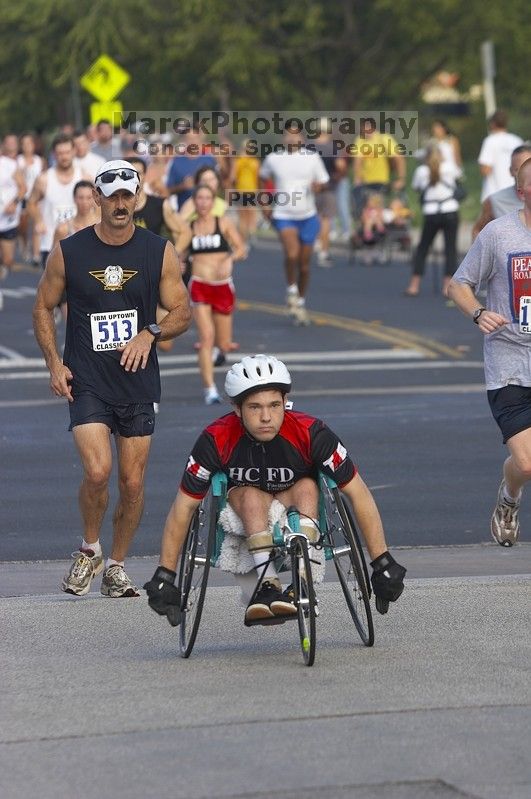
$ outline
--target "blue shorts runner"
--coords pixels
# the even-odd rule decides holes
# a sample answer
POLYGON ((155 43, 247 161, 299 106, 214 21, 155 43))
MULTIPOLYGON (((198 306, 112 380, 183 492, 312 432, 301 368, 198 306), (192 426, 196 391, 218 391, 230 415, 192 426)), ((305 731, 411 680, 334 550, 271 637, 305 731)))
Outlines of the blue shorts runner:
POLYGON ((302 244, 309 245, 313 245, 319 233, 320 227, 320 223, 318 214, 302 220, 272 218, 272 223, 275 229, 280 232, 282 230, 288 228, 293 228, 297 230, 299 238, 302 244))

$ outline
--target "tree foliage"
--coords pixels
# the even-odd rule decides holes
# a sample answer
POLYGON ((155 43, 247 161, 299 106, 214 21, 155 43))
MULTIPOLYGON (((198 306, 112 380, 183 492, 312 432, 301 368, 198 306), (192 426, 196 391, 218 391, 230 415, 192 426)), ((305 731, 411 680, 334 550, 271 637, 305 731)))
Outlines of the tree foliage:
MULTIPOLYGON (((455 0, 349 0, 300 0, 296 3, 272 0, 266 4, 237 0, 149 0, 16 0, 0 0, 0 74, 1 78, 0 111, 1 129, 51 128, 73 116, 72 86, 100 53, 108 53, 132 74, 133 80, 120 97, 126 107, 146 110, 267 109, 347 110, 380 108, 417 109, 421 84, 439 68, 460 72, 464 88, 481 81, 479 46, 487 37, 495 42, 497 66, 496 86, 499 104, 527 113, 527 82, 531 67, 527 36, 528 0, 506 0, 505 4, 455 0)), ((81 90, 85 116, 91 98, 81 90)))

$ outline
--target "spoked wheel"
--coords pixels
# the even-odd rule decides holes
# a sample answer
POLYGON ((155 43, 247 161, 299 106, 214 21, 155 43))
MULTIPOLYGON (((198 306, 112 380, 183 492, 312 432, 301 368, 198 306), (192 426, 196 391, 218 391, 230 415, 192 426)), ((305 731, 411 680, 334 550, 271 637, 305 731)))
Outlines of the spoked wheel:
POLYGON ((181 592, 181 606, 182 618, 179 630, 180 636, 180 653, 183 658, 188 658, 192 651, 200 624, 210 565, 210 561, 215 535, 215 528, 217 517, 217 499, 210 492, 201 503, 193 516, 181 555, 179 566, 178 588, 181 592))
POLYGON ((312 666, 315 658, 316 638, 316 600, 307 540, 304 536, 295 536, 291 542, 291 553, 292 581, 294 589, 294 598, 296 606, 301 647, 304 661, 307 666, 312 666))
POLYGON ((330 545, 335 566, 345 599, 356 628, 365 646, 372 646, 374 642, 374 630, 370 602, 370 585, 364 555, 351 511, 338 489, 329 487, 321 476, 321 488, 326 508, 327 528, 325 535, 325 545, 330 545))

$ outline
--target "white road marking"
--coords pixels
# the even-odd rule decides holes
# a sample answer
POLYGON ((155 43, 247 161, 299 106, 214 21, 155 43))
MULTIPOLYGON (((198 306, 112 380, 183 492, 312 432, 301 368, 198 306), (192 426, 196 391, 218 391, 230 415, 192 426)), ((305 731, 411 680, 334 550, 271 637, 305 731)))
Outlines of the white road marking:
MULTIPOLYGON (((290 364, 290 371, 295 372, 313 373, 346 372, 379 372, 390 371, 452 369, 461 369, 470 368, 483 369, 483 363, 479 361, 434 361, 430 360, 425 362, 416 362, 372 363, 311 364, 297 363, 290 364)), ((15 380, 48 379, 48 373, 42 364, 42 369, 35 371, 12 371, 0 373, 0 381, 15 380)), ((198 366, 166 369, 161 368, 160 373, 162 377, 198 375, 198 366)), ((13 362, 7 362, 6 366, 13 367, 13 362)), ((326 359, 326 352, 320 356, 326 359)))
MULTIPOLYGON (((303 363, 315 361, 321 363, 324 358, 328 362, 353 361, 362 361, 416 359, 421 359, 425 356, 421 352, 409 349, 395 349, 382 348, 376 349, 337 351, 323 352, 324 351, 279 353, 275 356, 285 362, 290 363, 294 362, 303 363)), ((0 369, 15 368, 45 367, 44 359, 40 358, 27 358, 12 350, 0 347, 0 355, 4 354, 8 361, 0 359, 0 369)), ((197 364, 197 355, 193 354, 180 355, 159 355, 158 359, 161 368, 167 365, 197 364)), ((252 353, 234 353, 227 356, 227 363, 235 363, 246 355, 251 355, 252 353)))
MULTIPOLYGON (((5 366, 11 368, 19 363, 21 357, 19 353, 7 347, 0 345, 0 355, 4 357, 0 360, 0 363, 3 363, 3 359, 8 359, 5 362, 5 366)), ((42 359, 39 359, 39 363, 44 363, 42 359)))
POLYGON ((293 391, 293 399, 302 396, 307 397, 338 396, 377 396, 404 395, 451 394, 486 393, 485 385, 483 383, 427 385, 397 386, 377 387, 343 388, 293 391))
MULTIPOLYGON (((304 390, 293 392, 294 401, 299 397, 311 397, 380 396, 388 397, 392 396, 458 394, 470 394, 485 393, 485 387, 483 383, 466 384, 421 385, 382 387, 321 389, 315 390, 304 390)), ((0 408, 17 408, 49 405, 62 403, 66 404, 66 400, 56 399, 14 400, 0 400, 0 408)), ((219 406, 221 412, 226 405, 219 406)), ((189 404, 189 399, 182 402, 189 404)), ((171 404, 176 404, 173 399, 171 404)))
POLYGON ((21 299, 28 296, 35 296, 38 290, 34 287, 23 286, 17 289, 2 288, 2 293, 4 297, 9 297, 15 299, 21 299))
POLYGON ((24 400, 4 400, 0 401, 0 408, 15 408, 36 407, 50 405, 66 405, 67 401, 60 398, 54 399, 46 399, 24 400))

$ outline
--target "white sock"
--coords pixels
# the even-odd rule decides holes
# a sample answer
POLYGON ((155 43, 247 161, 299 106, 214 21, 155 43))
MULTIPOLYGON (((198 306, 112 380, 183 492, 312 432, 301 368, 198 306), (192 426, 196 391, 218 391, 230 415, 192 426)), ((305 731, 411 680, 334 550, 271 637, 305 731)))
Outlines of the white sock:
POLYGON ((287 292, 290 294, 298 294, 298 288, 297 284, 289 284, 287 288, 287 292))
POLYGON ((258 577, 263 581, 268 579, 272 579, 280 582, 278 576, 274 563, 271 560, 264 572, 264 565, 269 561, 270 553, 271 549, 265 549, 261 550, 256 550, 251 552, 257 573, 258 577))
POLYGON ((504 486, 502 492, 504 499, 511 504, 515 504, 520 500, 521 496, 521 491, 519 492, 518 497, 515 498, 510 496, 507 490, 507 486, 504 482, 504 486))
POLYGON ((107 570, 110 566, 117 565, 121 566, 123 569, 124 565, 124 561, 118 561, 111 558, 108 558, 106 561, 105 567, 107 570))
POLYGON ((89 550, 93 551, 95 556, 101 556, 102 552, 101 546, 99 540, 95 542, 91 543, 86 542, 84 538, 82 541, 81 548, 83 550, 89 550))

